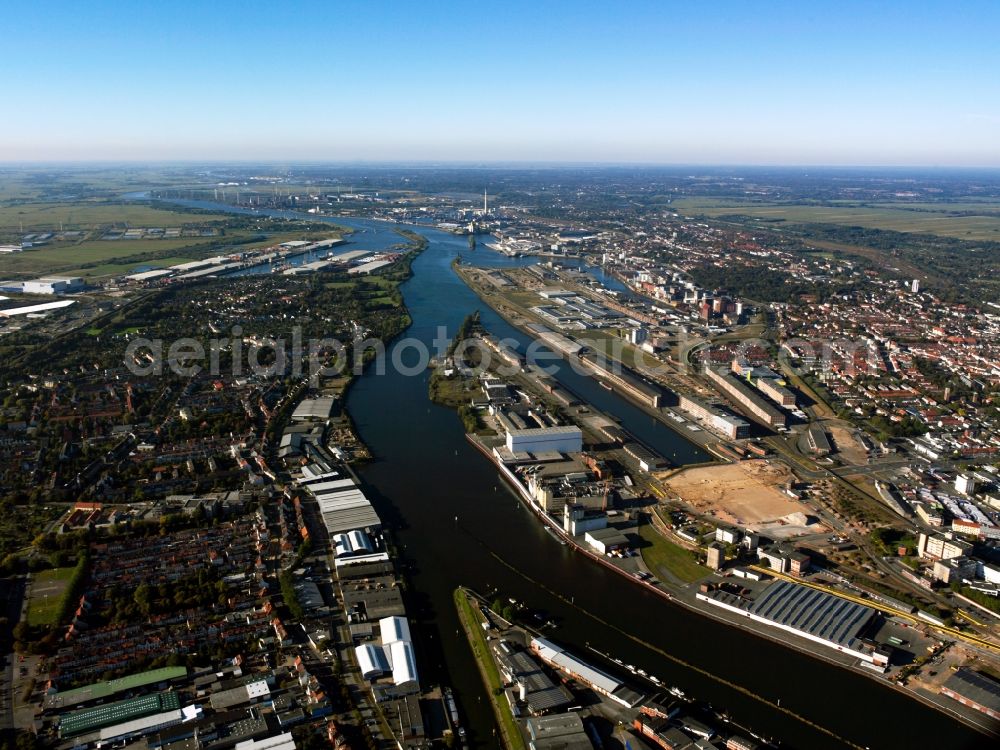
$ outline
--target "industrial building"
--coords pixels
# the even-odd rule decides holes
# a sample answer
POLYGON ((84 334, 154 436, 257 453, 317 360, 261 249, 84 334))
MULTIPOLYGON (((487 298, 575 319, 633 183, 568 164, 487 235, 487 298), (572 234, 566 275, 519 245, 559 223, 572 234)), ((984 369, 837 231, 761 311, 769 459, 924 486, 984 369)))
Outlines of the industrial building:
POLYGON ((182 666, 158 668, 106 681, 99 682, 64 691, 46 694, 43 705, 43 709, 55 711, 96 701, 163 682, 173 682, 185 678, 188 672, 187 668, 182 666))
POLYGON ((706 367, 705 374, 718 390, 727 396, 744 409, 753 417, 770 427, 784 427, 786 423, 786 418, 785 414, 762 396, 760 392, 754 389, 748 384, 729 373, 719 371, 711 367, 706 367))
POLYGON ((395 686, 418 682, 415 660, 409 624, 405 617, 397 616, 390 616, 379 619, 379 629, 381 637, 381 646, 370 644, 363 644, 355 648, 355 654, 362 676, 371 681, 391 672, 392 681, 395 686))
POLYGON ((563 509, 563 529, 572 536, 579 536, 589 532, 603 529, 607 527, 608 521, 607 513, 601 510, 591 510, 580 504, 572 504, 566 503, 563 509))
POLYGON ((72 712, 60 717, 59 726, 60 737, 69 737, 157 714, 181 708, 177 694, 173 691, 145 695, 135 698, 118 701, 72 712))
POLYGON ((826 432, 819 423, 814 423, 809 425, 806 431, 806 441, 809 452, 815 455, 824 456, 832 452, 832 447, 827 436, 826 432))
POLYGON ((223 711, 243 704, 256 702, 270 697, 271 693, 269 685, 264 678, 228 689, 213 692, 210 697, 210 704, 215 711, 223 711))
POLYGON ((252 739, 239 742, 235 745, 235 750, 295 750, 296 745, 292 735, 289 731, 285 733, 262 739, 252 739))
POLYGON ((399 587, 394 574, 393 565, 386 554, 378 556, 359 556, 343 558, 352 564, 343 565, 341 560, 337 560, 337 571, 340 582, 344 608, 350 624, 364 625, 366 630, 373 630, 372 624, 381 618, 404 615, 405 611, 399 587))
POLYGON ((592 689, 629 708, 633 708, 645 698, 610 675, 584 662, 545 638, 535 637, 530 642, 531 649, 543 662, 576 680, 587 685, 592 689))
POLYGON ((356 529, 349 532, 336 534, 331 536, 331 541, 334 547, 335 553, 335 557, 339 558, 351 555, 365 555, 374 553, 374 547, 369 536, 359 529, 356 529))
POLYGON ((607 381, 631 398, 658 409, 663 405, 664 391, 659 387, 646 381, 629 370, 619 362, 611 362, 603 355, 596 352, 580 352, 580 359, 598 372, 599 377, 607 381))
POLYGON ((987 715, 994 719, 1000 720, 1000 683, 978 672, 965 668, 960 668, 946 680, 941 689, 941 693, 963 704, 987 715))
POLYGON ((695 594, 698 599, 756 621, 784 630, 871 663, 885 665, 888 658, 872 649, 864 639, 864 634, 877 615, 876 610, 809 587, 785 581, 775 581, 753 600, 721 588, 695 594))
POLYGON ((330 535, 346 532, 357 529, 364 529, 369 530, 381 528, 381 521, 367 497, 358 488, 345 492, 322 495, 316 497, 324 523, 330 535))
POLYGON ((522 650, 516 650, 509 642, 500 641, 494 645, 494 655, 500 672, 505 681, 516 686, 516 694, 512 695, 508 694, 508 701, 513 704, 519 703, 525 706, 530 714, 537 716, 567 707, 574 702, 573 696, 565 686, 557 684, 546 674, 532 656, 522 650))
POLYGON ((512 453, 540 453, 551 452, 568 453, 581 452, 583 445, 582 431, 576 426, 556 426, 543 428, 525 429, 508 429, 506 439, 506 447, 512 453))
POLYGON ((355 648, 355 655, 363 678, 367 680, 373 680, 391 671, 385 653, 382 648, 372 644, 363 644, 355 648))
POLYGON ((37 279, 23 282, 22 291, 27 294, 51 295, 72 293, 80 290, 85 286, 82 277, 44 277, 37 279))
POLYGON ((138 283, 142 283, 159 279, 172 275, 175 272, 165 267, 164 269, 154 269, 125 276, 126 282, 138 283))
POLYGON ((581 718, 578 713, 574 712, 539 718, 532 718, 527 721, 527 730, 531 738, 530 747, 534 750, 590 750, 593 746, 586 732, 581 718))
POLYGON ((668 462, 639 443, 635 442, 629 442, 624 445, 624 452, 632 458, 636 460, 641 470, 649 472, 662 469, 668 466, 668 462))
POLYGON ((750 437, 750 424, 745 420, 715 407, 700 401, 694 397, 681 395, 679 399, 679 408, 693 417, 703 422, 715 431, 731 439, 742 439, 750 437))
POLYGON ((113 741, 128 740, 179 724, 184 720, 184 713, 182 709, 173 710, 159 713, 104 728, 99 731, 99 740, 102 745, 113 741))
POLYGON ((755 382, 758 389, 766 396, 776 403, 783 407, 794 407, 796 404, 796 398, 794 393, 787 388, 779 384, 778 380, 774 378, 758 378, 755 382))
POLYGON ((606 554, 618 550, 628 549, 630 545, 628 538, 617 529, 610 527, 606 527, 601 529, 595 529, 584 532, 584 540, 597 551, 602 554, 606 554))
POLYGON ((356 487, 354 480, 349 478, 329 478, 325 477, 321 478, 317 477, 314 481, 299 482, 300 486, 306 486, 311 493, 316 496, 344 491, 356 487))
POLYGON ((291 416, 292 422, 311 421, 325 421, 329 418, 333 410, 336 398, 332 396, 322 396, 314 398, 303 399, 294 410, 291 416))
POLYGON ((411 635, 408 621, 403 617, 395 616, 381 619, 379 623, 383 649, 392 672, 393 681, 395 685, 418 681, 417 673, 411 635))

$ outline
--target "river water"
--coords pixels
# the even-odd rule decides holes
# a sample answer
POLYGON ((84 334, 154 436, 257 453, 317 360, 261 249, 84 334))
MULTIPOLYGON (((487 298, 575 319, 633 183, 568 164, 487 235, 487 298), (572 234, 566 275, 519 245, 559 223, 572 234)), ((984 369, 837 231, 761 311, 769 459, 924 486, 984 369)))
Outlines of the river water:
MULTIPOLYGON (((466 585, 484 591, 494 588, 530 606, 544 608, 559 624, 549 637, 606 668, 599 658, 587 651, 588 644, 646 670, 697 699, 727 710, 736 722, 802 750, 843 747, 845 740, 870 748, 970 748, 991 746, 975 731, 868 678, 694 613, 665 601, 556 542, 504 484, 494 466, 466 442, 457 414, 427 400, 428 372, 409 377, 388 367, 383 375, 370 371, 357 380, 348 394, 347 408, 376 459, 359 470, 366 489, 400 546, 408 584, 408 609, 416 630, 418 666, 424 682, 442 681, 454 686, 476 747, 496 747, 492 715, 471 653, 460 634, 451 594, 457 585, 466 585)), ((442 324, 451 335, 468 313, 479 308, 484 326, 493 334, 526 343, 526 338, 487 308, 455 274, 450 263, 459 252, 467 262, 501 267, 526 264, 528 259, 510 259, 483 248, 470 253, 465 238, 421 227, 430 244, 413 263, 413 277, 401 287, 413 324, 396 346, 413 337, 431 343, 442 324)), ((704 454, 676 433, 594 381, 562 367, 557 378, 600 409, 619 417, 624 428, 676 463, 702 461, 704 454)), ((400 241, 390 225, 377 221, 335 219, 356 230, 347 249, 380 249, 400 241)), ((415 363, 418 353, 409 348, 401 352, 403 362, 415 363)), ((216 204, 195 202, 190 204, 219 210, 216 204)))

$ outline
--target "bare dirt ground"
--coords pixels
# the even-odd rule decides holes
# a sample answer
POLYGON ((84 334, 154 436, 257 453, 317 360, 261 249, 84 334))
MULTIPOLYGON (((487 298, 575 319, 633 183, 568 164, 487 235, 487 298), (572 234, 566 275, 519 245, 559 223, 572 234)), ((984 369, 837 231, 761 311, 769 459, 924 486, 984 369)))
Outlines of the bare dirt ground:
POLYGON ((664 484, 685 502, 701 512, 714 516, 723 522, 744 526, 755 526, 777 522, 786 517, 804 511, 801 504, 784 493, 783 488, 794 477, 787 468, 762 459, 717 466, 699 467, 683 470, 664 479, 664 484))
POLYGON ((828 422, 825 426, 830 432, 835 447, 840 457, 845 463, 853 465, 865 465, 868 461, 867 451, 860 441, 852 433, 850 429, 828 422))

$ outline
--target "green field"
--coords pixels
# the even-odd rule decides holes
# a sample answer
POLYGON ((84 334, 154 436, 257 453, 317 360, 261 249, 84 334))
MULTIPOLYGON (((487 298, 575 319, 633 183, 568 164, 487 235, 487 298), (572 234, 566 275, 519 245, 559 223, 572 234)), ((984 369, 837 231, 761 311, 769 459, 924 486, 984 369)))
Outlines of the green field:
POLYGON ((0 232, 21 232, 30 232, 59 230, 62 223, 64 230, 87 230, 110 225, 141 227, 174 227, 188 225, 203 225, 211 222, 225 220, 227 216, 162 209, 132 202, 81 201, 64 203, 52 202, 25 203, 0 207, 0 232))
POLYGON ((136 265, 170 265, 161 261, 178 258, 177 262, 184 262, 200 256, 174 252, 189 248, 196 251, 198 247, 217 243, 227 238, 214 237, 210 238, 185 238, 153 240, 104 241, 84 242, 79 244, 55 243, 8 256, 3 259, 3 276, 8 277, 18 275, 43 275, 61 272, 73 272, 79 275, 107 275, 94 273, 96 268, 83 268, 92 264, 116 265, 114 260, 151 253, 168 252, 170 257, 158 260, 151 259, 124 265, 124 271, 136 265))
POLYGON ((851 204, 839 205, 793 205, 706 198, 683 198, 674 202, 673 207, 680 213, 720 217, 743 215, 768 220, 782 220, 789 223, 823 223, 911 233, 929 234, 966 240, 989 240, 1000 241, 1000 203, 913 204, 891 203, 872 205, 851 204), (963 215, 973 211, 976 215, 963 215))
POLYGON ((127 273, 140 266, 164 267, 227 252, 229 247, 239 244, 238 250, 249 250, 307 236, 314 239, 330 236, 336 232, 325 234, 295 232, 277 233, 253 242, 245 242, 248 238, 258 236, 257 232, 236 229, 223 236, 106 241, 99 240, 76 243, 63 242, 55 243, 3 257, 0 275, 5 278, 58 274, 69 274, 95 278, 127 273))
POLYGON ((662 578, 667 577, 663 571, 684 582, 690 583, 699 580, 711 572, 708 568, 699 564, 695 559, 692 552, 668 540, 649 524, 642 524, 639 528, 639 532, 646 545, 640 549, 643 560, 648 568, 662 578))
POLYGON ((75 567, 65 567, 46 570, 35 575, 32 580, 31 595, 28 606, 27 621, 30 626, 41 626, 55 624, 61 606, 63 594, 74 572, 75 567))

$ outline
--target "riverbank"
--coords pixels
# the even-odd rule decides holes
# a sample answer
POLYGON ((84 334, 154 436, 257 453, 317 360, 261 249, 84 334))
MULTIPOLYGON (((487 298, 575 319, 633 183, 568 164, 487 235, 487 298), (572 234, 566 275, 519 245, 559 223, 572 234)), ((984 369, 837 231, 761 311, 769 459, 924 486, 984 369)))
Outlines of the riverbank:
POLYGON ((478 625, 478 620, 472 608, 479 605, 478 601, 474 604, 465 589, 457 588, 454 593, 455 604, 466 638, 478 667, 499 727, 503 744, 506 750, 526 750, 522 735, 518 729, 508 708, 500 701, 503 694, 503 682, 495 663, 489 653, 489 648, 482 627, 478 625))
MULTIPOLYGON (((471 434, 466 438, 497 467, 503 477, 520 499, 569 549, 582 554, 635 584, 691 612, 772 642, 866 678, 935 709, 990 737, 1000 738, 1000 728, 991 725, 986 718, 980 719, 977 713, 956 703, 952 707, 940 697, 897 684, 858 666, 856 658, 844 656, 795 635, 752 626, 746 619, 703 604, 695 597, 690 585, 673 586, 658 580, 640 580, 612 561, 588 549, 572 536, 566 533, 558 523, 536 505, 524 486, 509 469, 496 459, 492 452, 471 434)), ((739 690, 743 689, 720 676, 703 670, 647 643, 648 647, 660 651, 663 656, 688 668, 702 672, 705 676, 739 690)), ((780 696, 773 701, 760 696, 753 697, 783 712, 780 696)), ((790 711, 785 711, 800 720, 806 719, 790 711)))
MULTIPOLYGON (((638 397, 631 388, 625 388, 615 379, 608 377, 602 377, 602 371, 596 364, 581 359, 578 366, 588 373, 584 376, 612 391, 621 398, 655 420, 683 442, 706 453, 711 460, 728 460, 714 449, 707 437, 714 441, 716 437, 705 434, 706 440, 694 440, 690 432, 686 433, 681 430, 677 422, 667 417, 661 409, 651 405, 648 400, 638 397)), ((465 266, 455 261, 453 268, 456 274, 481 301, 508 324, 526 336, 545 345, 565 362, 572 366, 576 364, 568 358, 574 356, 554 343, 541 338, 531 326, 539 324, 519 312, 497 302, 485 286, 473 278, 474 273, 483 270, 473 266, 465 266)), ((549 338, 563 338, 561 334, 553 332, 549 338)))

